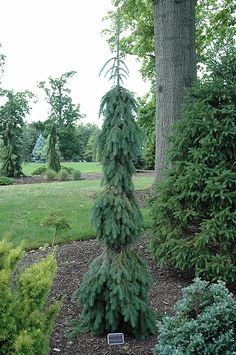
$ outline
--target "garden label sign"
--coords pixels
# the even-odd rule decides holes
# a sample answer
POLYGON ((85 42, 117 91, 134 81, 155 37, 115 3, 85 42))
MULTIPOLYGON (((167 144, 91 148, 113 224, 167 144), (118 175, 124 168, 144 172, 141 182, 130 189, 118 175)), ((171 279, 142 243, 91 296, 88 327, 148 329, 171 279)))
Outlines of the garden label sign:
POLYGON ((120 345, 124 344, 124 334, 122 333, 108 333, 107 336, 108 345, 120 345))

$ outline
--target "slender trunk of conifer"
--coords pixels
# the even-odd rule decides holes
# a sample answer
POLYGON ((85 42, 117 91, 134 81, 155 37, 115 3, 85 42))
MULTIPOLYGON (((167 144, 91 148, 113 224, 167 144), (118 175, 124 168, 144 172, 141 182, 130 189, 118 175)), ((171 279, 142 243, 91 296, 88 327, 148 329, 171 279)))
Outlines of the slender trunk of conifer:
POLYGON ((154 26, 155 40, 156 62, 156 85, 157 91, 156 108, 156 146, 155 173, 154 188, 162 178, 168 146, 168 138, 172 124, 179 119, 184 99, 186 88, 188 88, 196 78, 195 29, 195 8, 196 0, 154 0, 154 26))

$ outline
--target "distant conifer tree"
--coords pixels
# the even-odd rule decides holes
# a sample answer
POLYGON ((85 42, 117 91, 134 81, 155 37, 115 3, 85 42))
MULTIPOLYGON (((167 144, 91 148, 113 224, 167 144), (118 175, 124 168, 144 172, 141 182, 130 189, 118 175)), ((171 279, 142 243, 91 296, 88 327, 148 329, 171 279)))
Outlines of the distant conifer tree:
POLYGON ((53 125, 52 127, 49 139, 49 143, 48 154, 47 153, 48 158, 48 162, 49 168, 57 172, 60 171, 61 168, 60 163, 59 156, 56 149, 56 144, 57 140, 56 129, 53 125))
POLYGON ((8 177, 18 177, 24 175, 22 171, 21 162, 21 151, 20 140, 24 123, 24 119, 26 115, 30 113, 30 101, 33 96, 33 94, 27 90, 23 92, 16 92, 4 90, 4 95, 7 100, 5 104, 0 108, 0 136, 2 139, 3 144, 2 161, 2 165, 0 173, 1 174, 8 177))
POLYGON ((131 244, 137 240, 142 226, 142 216, 136 202, 132 177, 135 172, 134 164, 140 154, 140 131, 133 118, 137 107, 136 102, 132 94, 120 85, 128 74, 128 70, 119 53, 119 22, 118 20, 117 55, 105 64, 102 71, 112 60, 113 64, 106 74, 110 73, 110 79, 115 79, 115 86, 105 94, 101 101, 100 112, 104 117, 104 121, 98 144, 98 148, 102 163, 104 176, 103 181, 104 189, 94 206, 92 212, 92 219, 98 242, 102 243, 104 247, 103 253, 92 262, 88 271, 84 276, 81 286, 74 294, 75 299, 80 298, 80 302, 84 306, 80 321, 75 323, 71 335, 75 335, 80 331, 90 331, 97 336, 109 332, 122 331, 133 336, 143 338, 155 332, 155 315, 147 303, 147 295, 151 280, 147 265, 137 253, 131 248, 131 244))
POLYGON ((3 152, 3 161, 1 169, 1 173, 3 176, 12 177, 18 177, 22 175, 23 175, 21 165, 19 152, 19 148, 17 144, 17 139, 15 131, 13 122, 10 120, 5 124, 5 130, 3 131, 3 135, 5 144, 3 152))
POLYGON ((32 153, 32 161, 37 162, 44 162, 43 150, 45 146, 45 140, 42 134, 40 134, 37 139, 34 147, 32 153))

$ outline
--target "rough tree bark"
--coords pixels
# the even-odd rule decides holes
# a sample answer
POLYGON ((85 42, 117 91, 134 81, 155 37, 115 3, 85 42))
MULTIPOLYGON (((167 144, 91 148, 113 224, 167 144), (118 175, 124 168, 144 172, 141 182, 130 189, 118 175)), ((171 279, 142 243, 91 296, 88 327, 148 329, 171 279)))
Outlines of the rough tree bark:
POLYGON ((162 179, 168 145, 168 138, 172 125, 180 116, 186 90, 196 78, 196 61, 195 38, 195 10, 196 0, 154 0, 154 26, 155 40, 156 62, 156 85, 157 91, 156 108, 156 145, 155 174, 154 187, 162 179))

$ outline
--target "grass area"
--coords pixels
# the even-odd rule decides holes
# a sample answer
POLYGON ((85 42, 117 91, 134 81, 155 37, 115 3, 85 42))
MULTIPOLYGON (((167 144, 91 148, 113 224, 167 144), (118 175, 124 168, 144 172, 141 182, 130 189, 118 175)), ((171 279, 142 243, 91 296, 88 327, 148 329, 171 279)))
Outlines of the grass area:
MULTIPOLYGON (((65 162, 60 164, 63 166, 70 167, 71 167, 75 169, 79 169, 82 173, 94 173, 101 172, 102 170, 102 168, 100 164, 96 162, 65 162)), ((26 163, 22 164, 23 173, 27 176, 31 176, 33 171, 40 167, 41 166, 46 164, 44 163, 26 163)))
MULTIPOLYGON (((90 221, 90 210, 99 191, 101 189, 99 180, 83 180, 79 181, 57 182, 43 184, 14 185, 0 187, 0 238, 9 234, 14 244, 18 244, 24 240, 24 246, 29 249, 45 245, 46 244, 51 244, 53 232, 52 228, 43 226, 43 221, 52 211, 61 211, 66 218, 70 221, 71 230, 61 233, 56 242, 68 242, 74 240, 79 240, 93 237, 94 233, 90 221)), ((135 189, 142 189, 148 187, 152 182, 152 177, 134 177, 135 189)), ((150 224, 149 209, 143 209, 144 221, 145 228, 150 224)))

